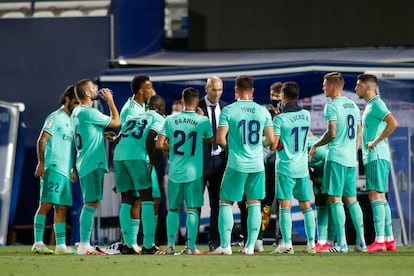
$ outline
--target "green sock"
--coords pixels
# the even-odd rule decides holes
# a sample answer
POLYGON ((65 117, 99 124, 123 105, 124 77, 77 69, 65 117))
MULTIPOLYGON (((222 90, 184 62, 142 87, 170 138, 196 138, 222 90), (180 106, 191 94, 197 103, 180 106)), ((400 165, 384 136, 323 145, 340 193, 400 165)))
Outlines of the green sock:
POLYGON ((337 236, 337 240, 340 246, 347 244, 345 230, 345 219, 346 221, 345 211, 343 206, 343 202, 339 201, 338 201, 331 204, 330 207, 332 214, 333 221, 334 223, 337 236))
POLYGON ((45 227, 46 215, 36 214, 34 217, 34 239, 35 243, 43 243, 44 229, 45 227))
POLYGON ((120 227, 124 242, 128 245, 132 246, 131 233, 131 213, 132 205, 125 203, 121 203, 119 214, 120 227))
POLYGON ((382 199, 378 199, 370 202, 373 212, 373 219, 376 236, 376 240, 380 241, 384 239, 385 231, 385 207, 382 199))
POLYGON ((385 237, 393 237, 392 219, 391 210, 389 204, 387 200, 384 200, 384 204, 385 218, 385 226, 384 224, 385 237))
POLYGON ((289 208, 280 208, 280 228, 284 244, 291 245, 292 241, 292 228, 291 209, 289 208))
POLYGON ((234 219, 232 211, 232 206, 228 204, 222 203, 221 205, 220 203, 219 216, 219 226, 220 242, 220 246, 223 248, 230 246, 231 239, 231 235, 234 224, 234 219))
POLYGON ((316 232, 315 217, 312 208, 309 208, 303 211, 305 228, 305 233, 306 231, 308 245, 310 245, 314 246, 315 242, 315 230, 316 232))
POLYGON ((187 246, 191 249, 196 249, 196 240, 198 235, 199 217, 198 211, 192 209, 187 211, 187 217, 186 221, 187 235, 188 241, 187 246))
POLYGON ((176 234, 178 229, 179 221, 179 213, 176 211, 170 211, 172 210, 168 211, 166 222, 167 222, 167 234, 168 246, 175 246, 175 242, 176 234))
POLYGON ((140 226, 141 220, 139 219, 135 219, 131 218, 131 226, 130 237, 131 245, 137 244, 137 238, 140 226))
POLYGON ((317 224, 318 240, 328 241, 328 231, 329 211, 329 207, 325 205, 326 206, 318 206, 316 207, 317 215, 317 224))
POLYGON ((154 215, 154 243, 155 241, 155 236, 157 229, 158 219, 158 215, 154 215))
POLYGON ((83 206, 80 216, 80 242, 82 242, 89 243, 90 241, 94 216, 95 208, 91 206, 83 206))
POLYGON ((335 232, 336 234, 335 225, 332 217, 332 213, 328 205, 328 220, 327 241, 331 241, 333 244, 334 238, 335 240, 335 232))
POLYGON ((348 205, 349 212, 356 232, 356 244, 358 244, 365 243, 364 232, 364 226, 362 209, 361 208, 358 201, 356 201, 348 205))
POLYGON ((247 227, 247 241, 245 247, 254 246, 261 228, 261 204, 259 203, 254 203, 252 204, 248 204, 248 208, 247 227))
POLYGON ((56 223, 52 226, 54 226, 55 236, 56 241, 56 245, 66 245, 66 222, 58 222, 60 223, 56 223))
POLYGON ((154 242, 154 202, 152 201, 143 201, 142 204, 142 214, 141 218, 143 226, 143 236, 144 234, 143 242, 143 246, 148 249, 151 248, 154 242))

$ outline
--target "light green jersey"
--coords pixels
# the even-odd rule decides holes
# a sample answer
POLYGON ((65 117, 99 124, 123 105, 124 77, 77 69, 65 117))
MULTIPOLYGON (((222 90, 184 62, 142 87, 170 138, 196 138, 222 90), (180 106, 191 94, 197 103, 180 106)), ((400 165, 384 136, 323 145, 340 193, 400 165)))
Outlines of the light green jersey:
POLYGON ((104 139, 104 128, 108 126, 112 119, 95 108, 87 106, 82 104, 76 107, 73 111, 71 116, 77 151, 77 156, 76 165, 79 177, 83 177, 92 171, 99 168, 108 171, 108 169, 104 139))
POLYGON ((324 112, 325 122, 333 120, 337 122, 336 137, 328 143, 327 161, 332 161, 347 167, 355 167, 357 161, 356 146, 358 123, 361 119, 360 115, 360 111, 358 107, 351 99, 341 96, 334 99, 326 104, 324 112))
MULTIPOLYGON (((323 169, 324 167, 327 150, 327 145, 323 145, 323 146, 318 147, 316 153, 311 159, 308 163, 308 166, 314 168, 314 171, 318 178, 323 176, 323 169)), ((313 144, 317 142, 320 138, 316 136, 309 136, 308 139, 308 151, 309 151, 313 144)))
POLYGON ((146 107, 144 103, 141 105, 134 100, 133 97, 130 97, 123 106, 121 110, 120 115, 121 127, 126 122, 127 122, 129 118, 134 117, 145 112, 146 107))
POLYGON ((45 120, 42 130, 50 134, 51 138, 47 141, 45 151, 45 169, 51 169, 55 170, 69 178, 71 174, 71 170, 73 165, 73 153, 74 149, 72 124, 69 115, 62 109, 58 109, 49 115, 45 120))
POLYGON ((219 127, 228 127, 228 162, 227 166, 239 172, 251 173, 264 171, 263 150, 262 138, 265 127, 272 126, 271 116, 267 109, 250 100, 238 100, 238 101, 227 106, 220 112, 219 127))
POLYGON ((180 183, 184 183, 191 182, 203 176, 203 139, 207 139, 213 136, 211 124, 207 116, 202 116, 193 111, 181 111, 169 116, 165 120, 164 125, 160 133, 169 139, 169 143, 170 147, 169 152, 170 163, 169 172, 169 177, 173 182, 180 183))
POLYGON ((146 142, 148 134, 151 129, 158 133, 160 132, 164 119, 160 114, 152 110, 148 111, 134 117, 129 118, 127 122, 122 124, 121 135, 120 140, 115 149, 114 154, 114 161, 133 160, 147 160, 148 156, 146 146, 146 142))
POLYGON ((365 164, 372 161, 380 159, 390 161, 390 154, 388 142, 388 138, 383 140, 375 146, 372 150, 368 151, 367 146, 366 148, 367 143, 373 141, 382 133, 386 126, 386 124, 384 120, 387 115, 391 113, 382 99, 377 95, 372 98, 368 101, 363 114, 362 119, 362 143, 363 163, 365 164))
POLYGON ((275 116, 274 121, 274 134, 280 137, 280 142, 284 147, 278 151, 277 168, 277 172, 284 174, 292 178, 301 178, 305 177, 309 174, 308 169, 308 157, 307 140, 310 127, 311 119, 309 111, 302 109, 298 111, 282 113, 275 116))

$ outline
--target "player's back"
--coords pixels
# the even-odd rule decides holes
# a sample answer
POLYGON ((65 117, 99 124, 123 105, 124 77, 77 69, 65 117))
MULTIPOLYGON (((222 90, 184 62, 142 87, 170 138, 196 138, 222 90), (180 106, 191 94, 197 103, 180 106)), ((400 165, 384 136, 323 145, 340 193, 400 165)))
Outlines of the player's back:
POLYGON ((212 137, 212 131, 210 122, 206 116, 202 116, 193 111, 181 111, 181 112, 168 116, 165 120, 164 126, 161 132, 164 135, 169 139, 170 148, 169 153, 170 162, 169 177, 173 182, 184 183, 192 181, 202 176, 203 160, 203 139, 212 137))
POLYGON ((302 109, 298 111, 282 113, 278 115, 274 118, 274 126, 275 134, 280 136, 280 143, 284 146, 278 153, 278 159, 277 164, 278 172, 288 175, 294 178, 300 178, 305 177, 308 173, 308 159, 307 140, 310 127, 311 119, 309 111, 302 109))
POLYGON ((264 170, 263 157, 263 148, 262 139, 264 128, 267 126, 272 126, 271 116, 267 109, 250 100, 238 100, 238 101, 227 106, 223 109, 220 115, 219 126, 228 127, 228 166, 240 172, 258 172, 264 170))
POLYGON ((146 141, 149 133, 151 129, 152 129, 158 133, 160 131, 164 118, 155 111, 151 110, 144 113, 138 115, 134 117, 130 118, 124 123, 122 124, 122 128, 120 134, 121 138, 115 149, 114 154, 114 160, 118 161, 121 160, 146 160, 148 156, 146 146, 146 141))
POLYGON ((360 121, 360 111, 358 107, 351 99, 344 97, 337 97, 325 106, 325 121, 336 120, 336 136, 328 145, 328 153, 327 160, 336 162, 345 166, 352 167, 356 166, 356 146, 358 125, 358 121, 360 121))

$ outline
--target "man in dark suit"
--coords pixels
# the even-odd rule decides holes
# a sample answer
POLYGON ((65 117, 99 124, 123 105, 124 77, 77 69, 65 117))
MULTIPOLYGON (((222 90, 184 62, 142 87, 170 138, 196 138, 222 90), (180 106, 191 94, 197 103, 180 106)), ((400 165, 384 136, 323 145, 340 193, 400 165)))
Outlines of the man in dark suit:
POLYGON ((216 131, 218 124, 221 110, 228 104, 225 102, 220 100, 223 90, 223 81, 217 76, 212 77, 208 78, 205 88, 206 95, 199 102, 199 106, 211 122, 213 130, 214 142, 211 144, 204 144, 204 185, 207 187, 209 195, 210 211, 210 225, 208 239, 209 250, 212 251, 220 245, 220 239, 218 229, 219 199, 219 195, 220 187, 227 159, 226 153, 220 146, 216 144, 216 131))

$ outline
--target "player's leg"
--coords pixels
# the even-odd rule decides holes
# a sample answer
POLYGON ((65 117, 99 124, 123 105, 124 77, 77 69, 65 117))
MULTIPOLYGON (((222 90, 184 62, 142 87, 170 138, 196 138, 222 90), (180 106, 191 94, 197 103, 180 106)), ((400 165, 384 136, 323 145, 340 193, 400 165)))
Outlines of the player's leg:
POLYGON ((345 177, 345 181, 346 185, 345 185, 343 194, 344 198, 344 202, 346 203, 356 232, 355 251, 362 252, 367 252, 367 247, 365 242, 364 231, 364 226, 363 215, 362 210, 359 203, 356 198, 357 194, 356 185, 355 171, 355 167, 351 167, 346 169, 345 177))
POLYGON ((94 217, 94 213, 97 207, 100 200, 102 200, 103 194, 103 180, 105 171, 102 169, 98 169, 93 171, 85 176, 80 178, 81 187, 83 196, 84 205, 81 212, 80 217, 80 243, 76 253, 81 254, 94 254, 95 250, 90 246, 90 242, 91 236, 94 217))
POLYGON ((296 179, 296 184, 293 190, 293 196, 299 201, 299 205, 301 209, 304 216, 304 222, 305 230, 307 237, 307 247, 306 252, 312 254, 316 253, 315 244, 315 239, 316 229, 315 218, 313 210, 312 211, 310 200, 312 196, 312 187, 308 184, 310 183, 309 174, 308 176, 301 178, 296 179))
POLYGON ((46 170, 44 176, 40 180, 40 194, 39 205, 34 217, 33 227, 34 231, 34 243, 31 249, 33 253, 47 254, 51 254, 54 252, 47 248, 43 241, 46 218, 47 213, 50 211, 53 206, 50 202, 52 202, 54 195, 54 183, 51 175, 51 170, 46 170))
POLYGON ((255 245, 260 231, 261 225, 261 201, 265 195, 265 175, 264 171, 261 172, 249 173, 245 182, 245 193, 247 200, 248 209, 247 226, 247 240, 244 251, 245 254, 253 254, 255 245))
POLYGON ((234 220, 233 215, 232 206, 235 201, 237 202, 243 200, 244 185, 247 174, 240 173, 233 169, 227 167, 224 173, 221 187, 220 192, 220 201, 219 216, 218 220, 219 224, 220 246, 213 251, 209 252, 211 254, 221 254, 230 255, 232 254, 231 245, 231 235, 234 224, 234 220))
POLYGON ((277 178, 276 198, 279 200, 280 209, 279 216, 279 221, 280 229, 282 236, 282 243, 271 253, 287 253, 292 254, 294 253, 292 245, 292 229, 291 206, 291 200, 293 197, 293 188, 295 185, 295 180, 284 174, 278 173, 277 178))
POLYGON ((166 221, 167 231, 167 254, 175 254, 175 242, 178 229, 179 225, 179 209, 183 202, 183 190, 182 184, 173 182, 169 178, 168 184, 168 188, 167 192, 168 196, 168 203, 169 209, 167 215, 166 221))
POLYGON ((323 184, 329 196, 329 204, 337 236, 337 242, 339 246, 339 249, 334 251, 340 251, 344 253, 348 252, 348 248, 347 244, 345 228, 346 215, 345 214, 344 205, 342 201, 342 197, 344 188, 345 174, 344 167, 337 163, 329 161, 327 161, 324 168, 323 184))

